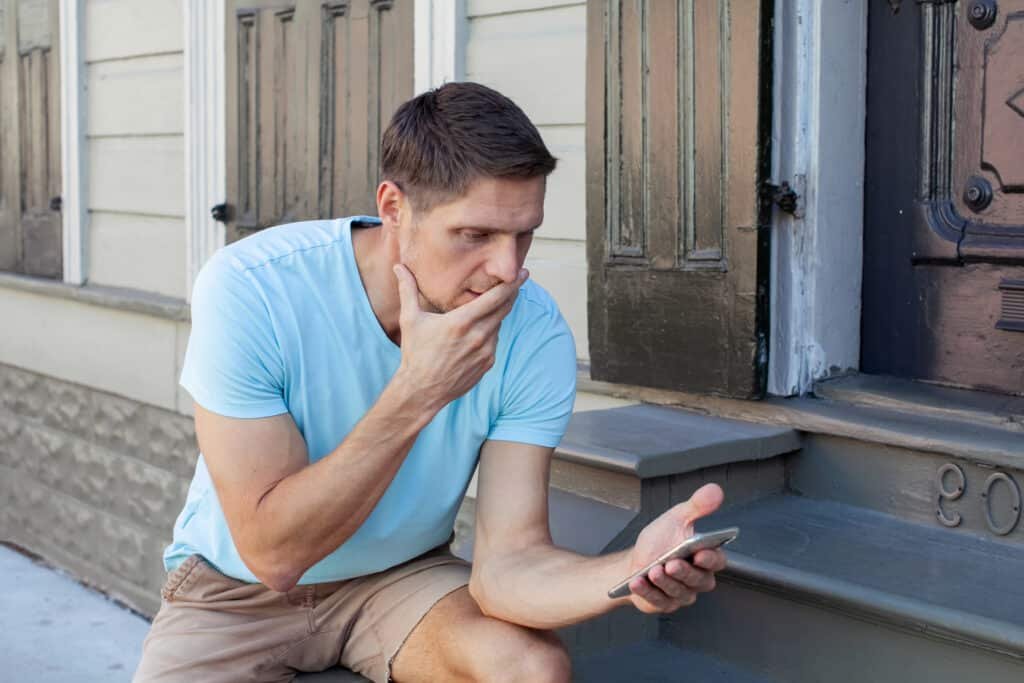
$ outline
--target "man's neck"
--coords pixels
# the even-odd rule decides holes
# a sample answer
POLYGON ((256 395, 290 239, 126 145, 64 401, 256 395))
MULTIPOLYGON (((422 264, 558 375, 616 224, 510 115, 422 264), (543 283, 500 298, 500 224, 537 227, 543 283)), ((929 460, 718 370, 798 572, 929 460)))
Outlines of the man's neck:
POLYGON ((396 343, 400 343, 400 328, 399 324, 400 302, 388 244, 382 226, 363 227, 352 230, 352 244, 359 275, 373 311, 384 332, 396 343))

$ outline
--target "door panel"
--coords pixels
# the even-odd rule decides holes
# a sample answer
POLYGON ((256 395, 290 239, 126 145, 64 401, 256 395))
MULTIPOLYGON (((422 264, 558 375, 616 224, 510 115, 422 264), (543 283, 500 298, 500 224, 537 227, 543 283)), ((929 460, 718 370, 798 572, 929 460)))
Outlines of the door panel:
POLYGON ((960 249, 961 256, 969 260, 1011 259, 1024 265, 1024 0, 1000 0, 994 11, 979 20, 970 16, 970 7, 958 13, 956 19, 958 73, 956 103, 953 194, 957 212, 968 219, 960 249))
POLYGON ((58 9, 56 0, 0 0, 3 4, 2 39, 0 43, 0 205, 0 269, 53 278, 62 276, 62 231, 59 198, 61 190, 59 103, 58 9))
POLYGON ((765 130, 770 104, 763 88, 770 83, 770 34, 761 3, 693 0, 676 3, 629 0, 592 0, 588 6, 588 244, 591 375, 599 380, 746 397, 764 393, 767 231, 759 230, 764 216, 758 190, 766 159, 765 130))
POLYGON ((989 20, 972 19, 971 10, 995 4, 979 2, 869 4, 868 101, 865 183, 864 267, 861 368, 865 371, 1008 392, 1024 392, 1024 311, 1017 303, 1024 274, 1024 116, 1016 111, 1024 83, 1024 0, 1001 0, 989 20))
POLYGON ((286 222, 363 213, 375 214, 375 192, 379 177, 379 144, 381 135, 395 109, 413 94, 412 3, 386 0, 230 0, 227 33, 228 201, 230 206, 227 235, 229 242, 261 229, 286 222))

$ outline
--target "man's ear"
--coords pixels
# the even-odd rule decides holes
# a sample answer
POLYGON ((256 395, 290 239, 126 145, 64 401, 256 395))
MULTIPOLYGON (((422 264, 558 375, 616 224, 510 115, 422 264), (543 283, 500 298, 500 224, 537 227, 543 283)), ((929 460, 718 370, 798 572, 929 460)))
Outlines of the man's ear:
POLYGON ((394 182, 386 180, 379 184, 376 197, 378 214, 386 228, 395 229, 400 223, 402 212, 408 210, 408 202, 403 191, 394 182))

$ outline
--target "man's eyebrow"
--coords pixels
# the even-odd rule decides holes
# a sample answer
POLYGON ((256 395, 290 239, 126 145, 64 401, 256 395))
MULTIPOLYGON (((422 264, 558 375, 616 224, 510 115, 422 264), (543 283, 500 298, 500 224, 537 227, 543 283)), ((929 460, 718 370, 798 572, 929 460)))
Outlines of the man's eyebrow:
POLYGON ((471 230, 485 233, 506 232, 526 233, 535 231, 540 228, 542 224, 538 224, 535 226, 522 230, 512 230, 479 225, 477 224, 466 224, 464 225, 456 225, 451 229, 456 231, 471 230))

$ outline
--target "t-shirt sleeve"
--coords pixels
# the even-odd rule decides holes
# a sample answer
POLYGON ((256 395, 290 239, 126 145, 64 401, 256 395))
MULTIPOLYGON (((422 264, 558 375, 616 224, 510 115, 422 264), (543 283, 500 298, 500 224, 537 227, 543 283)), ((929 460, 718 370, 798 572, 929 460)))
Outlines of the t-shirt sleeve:
POLYGON ((184 361, 180 383, 203 408, 221 415, 238 418, 261 418, 288 412, 284 397, 283 363, 269 311, 255 282, 248 273, 235 267, 226 259, 215 256, 202 270, 195 283, 191 306, 192 326, 184 361))
POLYGON ((534 321, 515 339, 511 348, 503 382, 502 403, 498 416, 491 428, 488 439, 518 442, 548 447, 556 447, 564 434, 573 411, 576 387, 576 351, 572 334, 563 318, 556 312, 534 321))

